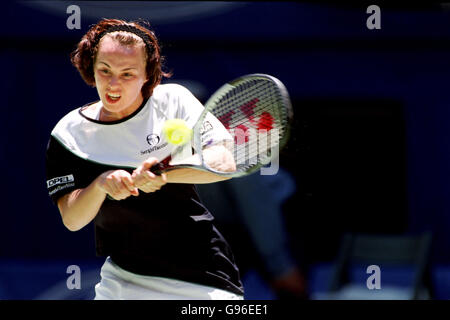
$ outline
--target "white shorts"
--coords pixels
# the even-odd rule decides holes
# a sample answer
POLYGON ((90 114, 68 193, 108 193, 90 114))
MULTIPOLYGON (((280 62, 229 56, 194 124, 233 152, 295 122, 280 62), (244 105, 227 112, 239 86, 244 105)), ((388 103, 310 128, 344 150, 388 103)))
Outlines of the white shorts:
POLYGON ((117 265, 108 257, 101 269, 101 280, 95 287, 96 296, 94 300, 243 300, 243 296, 230 292, 212 287, 192 283, 178 280, 160 277, 138 275, 125 270, 121 268, 117 265))

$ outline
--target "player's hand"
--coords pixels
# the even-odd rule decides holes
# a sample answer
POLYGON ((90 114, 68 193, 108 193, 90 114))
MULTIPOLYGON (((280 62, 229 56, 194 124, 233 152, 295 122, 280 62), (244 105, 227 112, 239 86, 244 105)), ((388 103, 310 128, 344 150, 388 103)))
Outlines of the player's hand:
POLYGON ((166 174, 156 175, 150 171, 151 167, 159 162, 157 158, 151 157, 145 161, 137 168, 133 172, 132 176, 135 186, 141 190, 146 193, 154 192, 158 190, 167 183, 167 179, 166 174))
POLYGON ((100 175, 97 180, 97 186, 104 192, 109 195, 116 200, 122 200, 128 198, 130 195, 137 196, 139 195, 139 191, 135 185, 130 173, 124 170, 110 170, 100 175))
POLYGON ((209 147, 208 147, 203 150, 203 158, 206 165, 213 169, 217 171, 224 172, 232 172, 236 171, 236 166, 233 155, 231 153, 225 146, 219 145, 214 145, 209 147))

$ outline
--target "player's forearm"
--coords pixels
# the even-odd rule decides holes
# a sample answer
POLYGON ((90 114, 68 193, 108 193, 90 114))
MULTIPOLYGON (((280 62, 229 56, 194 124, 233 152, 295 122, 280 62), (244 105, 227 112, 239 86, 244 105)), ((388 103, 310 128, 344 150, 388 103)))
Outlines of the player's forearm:
POLYGON ((212 183, 230 179, 229 177, 220 176, 213 173, 189 168, 182 168, 169 171, 166 174, 168 183, 182 183, 197 184, 201 184, 212 183))
MULTIPOLYGON (((215 174, 211 172, 188 168, 181 168, 167 172, 167 183, 184 183, 201 184, 217 182, 230 179, 230 178, 215 174)), ((223 146, 211 146, 203 151, 203 158, 206 166, 220 172, 232 172, 236 170, 236 165, 233 157, 229 150, 223 146)))
POLYGON ((59 199, 58 203, 58 207, 60 211, 64 225, 71 231, 76 231, 81 229, 94 219, 98 212, 107 194, 101 190, 97 185, 96 180, 87 187, 83 189, 77 189, 59 199))

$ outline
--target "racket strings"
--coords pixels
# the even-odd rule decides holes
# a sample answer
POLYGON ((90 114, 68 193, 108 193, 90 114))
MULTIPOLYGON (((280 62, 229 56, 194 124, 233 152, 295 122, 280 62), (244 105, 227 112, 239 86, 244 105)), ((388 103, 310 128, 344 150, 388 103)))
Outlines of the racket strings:
POLYGON ((277 86, 272 82, 265 79, 253 79, 241 83, 230 90, 216 100, 216 106, 210 112, 223 122, 226 128, 234 135, 235 143, 231 148, 236 162, 238 171, 246 171, 251 167, 270 162, 272 149, 278 146, 281 137, 284 133, 287 115, 284 112, 284 108, 279 107, 283 104, 283 98, 277 86))
MULTIPOLYGON (((256 164, 259 162, 268 162, 265 160, 270 158, 270 152, 268 155, 267 151, 276 144, 276 139, 271 139, 273 130, 279 128, 279 123, 275 120, 279 119, 279 115, 275 113, 277 109, 272 107, 277 103, 269 90, 265 90, 262 88, 262 95, 259 97, 257 106, 253 110, 253 119, 246 117, 247 113, 240 117, 236 117, 236 123, 240 123, 240 127, 244 126, 243 130, 248 129, 248 143, 245 144, 245 148, 236 148, 236 157, 237 163, 243 163, 246 161, 248 165, 256 164), (261 119, 266 122, 261 125, 261 119), (259 117, 259 121, 254 120, 259 117), (265 132, 265 137, 261 132, 265 132), (264 146, 262 142, 266 142, 264 146)), ((251 92, 248 94, 252 95, 255 93, 251 92)))
MULTIPOLYGON (((273 87, 268 87, 269 91, 265 88, 267 87, 257 88, 259 92, 254 93, 255 89, 254 87, 252 91, 237 91, 238 88, 235 89, 234 97, 230 99, 226 97, 219 101, 217 107, 212 111, 218 118, 223 117, 228 119, 227 127, 231 127, 236 124, 247 124, 253 127, 256 127, 256 122, 249 116, 247 112, 243 112, 238 108, 246 105, 250 98, 257 96, 259 101, 255 103, 252 116, 255 118, 260 117, 262 113, 266 112, 272 116, 278 127, 282 127, 283 123, 280 121, 283 117, 275 106, 281 104, 281 99, 274 94, 275 92, 273 87)), ((254 98, 250 101, 256 100, 254 98)))

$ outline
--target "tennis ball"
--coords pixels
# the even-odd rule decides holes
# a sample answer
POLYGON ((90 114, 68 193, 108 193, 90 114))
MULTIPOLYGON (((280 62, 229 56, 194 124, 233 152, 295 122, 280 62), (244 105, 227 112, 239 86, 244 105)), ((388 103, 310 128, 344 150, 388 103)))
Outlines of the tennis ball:
POLYGON ((181 145, 186 143, 191 140, 192 133, 192 129, 189 128, 184 120, 180 119, 170 119, 166 120, 163 126, 163 133, 169 143, 176 145, 181 145))

